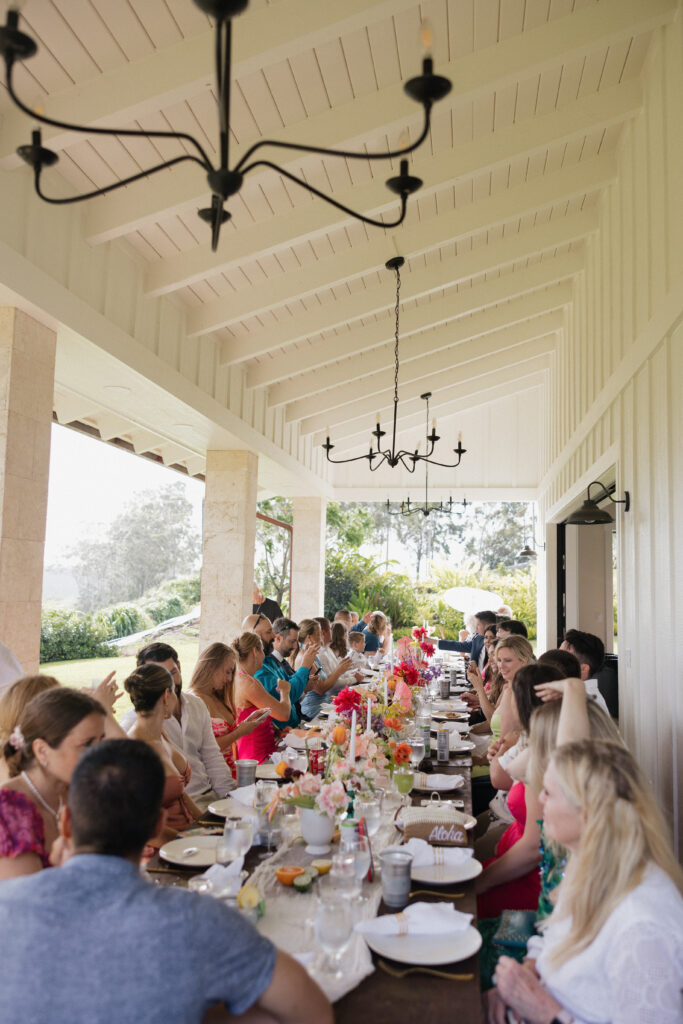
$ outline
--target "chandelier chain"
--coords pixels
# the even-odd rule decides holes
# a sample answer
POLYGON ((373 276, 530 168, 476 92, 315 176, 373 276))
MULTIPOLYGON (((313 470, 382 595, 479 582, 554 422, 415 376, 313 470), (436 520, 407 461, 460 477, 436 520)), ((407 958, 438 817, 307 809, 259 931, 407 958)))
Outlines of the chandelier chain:
POLYGON ((394 352, 395 364, 394 389, 394 403, 398 402, 399 359, 399 318, 400 296, 401 281, 400 274, 400 270, 397 266, 396 271, 397 280, 395 312, 395 348, 394 352))

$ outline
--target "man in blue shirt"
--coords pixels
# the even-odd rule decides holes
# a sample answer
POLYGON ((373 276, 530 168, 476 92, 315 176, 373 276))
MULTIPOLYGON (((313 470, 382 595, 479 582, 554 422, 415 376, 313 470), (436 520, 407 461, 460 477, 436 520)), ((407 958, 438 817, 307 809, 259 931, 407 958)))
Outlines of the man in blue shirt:
POLYGON ((300 701, 307 690, 315 689, 318 679, 318 673, 314 663, 320 645, 312 645, 305 651, 301 665, 295 672, 286 659, 298 648, 298 624, 290 619, 281 616, 272 624, 273 634, 273 651, 265 657, 261 668, 254 675, 268 692, 278 700, 277 682, 284 677, 290 684, 290 694, 291 712, 288 721, 272 720, 276 728, 296 727, 301 719, 300 701))
POLYGON ((487 610, 474 614, 476 632, 471 640, 461 641, 439 640, 438 645, 439 650, 444 650, 469 653, 472 664, 477 664, 481 671, 485 665, 487 660, 486 649, 484 643, 484 635, 488 625, 496 623, 496 613, 487 610))
POLYGON ((5 938, 0 966, 0 1020, 33 1024, 83 1022, 90 1024, 199 1024, 208 1008, 223 1004, 231 1014, 240 1015, 253 1006, 283 1024, 332 1024, 331 1004, 296 960, 278 950, 243 917, 214 898, 177 888, 152 886, 140 875, 139 862, 146 839, 159 833, 164 820, 161 806, 165 777, 160 759, 148 744, 134 740, 105 741, 85 753, 76 768, 59 822, 63 838, 73 849, 66 866, 3 882, 0 888, 0 927, 5 938))

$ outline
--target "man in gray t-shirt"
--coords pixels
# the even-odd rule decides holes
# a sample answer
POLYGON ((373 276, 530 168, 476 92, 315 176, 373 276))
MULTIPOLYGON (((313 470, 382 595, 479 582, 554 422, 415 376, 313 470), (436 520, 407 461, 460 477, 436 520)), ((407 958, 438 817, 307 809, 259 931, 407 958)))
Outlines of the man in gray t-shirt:
POLYGON ((62 811, 62 833, 72 844, 74 853, 63 867, 4 882, 0 888, 0 929, 5 938, 0 965, 0 1021, 20 1020, 24 1024, 63 1024, 85 1021, 95 1024, 195 1024, 214 1005, 222 1003, 236 1016, 255 1005, 285 1024, 331 1024, 332 1014, 328 1001, 299 964, 260 935, 248 921, 213 898, 178 889, 152 886, 139 875, 139 857, 146 839, 155 834, 164 782, 163 768, 155 752, 143 742, 107 740, 84 755, 73 775, 67 808, 62 811))

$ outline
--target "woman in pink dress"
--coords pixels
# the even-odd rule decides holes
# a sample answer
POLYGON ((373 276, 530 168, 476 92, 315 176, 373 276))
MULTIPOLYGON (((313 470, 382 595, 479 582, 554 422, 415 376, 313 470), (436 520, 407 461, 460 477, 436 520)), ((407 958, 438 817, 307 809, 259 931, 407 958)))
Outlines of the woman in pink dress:
POLYGON ((277 687, 280 700, 271 695, 253 675, 263 664, 264 653, 260 637, 254 632, 244 632, 231 644, 237 655, 237 669, 234 695, 238 726, 251 717, 255 709, 266 709, 269 713, 265 721, 261 721, 251 733, 239 739, 237 745, 239 758, 255 759, 261 764, 276 748, 273 720, 285 721, 290 717, 291 709, 289 697, 290 683, 283 679, 278 680, 277 687))
POLYGON ((233 751, 238 741, 253 732, 259 726, 260 710, 252 711, 250 716, 237 725, 235 720, 234 685, 237 657, 234 649, 221 642, 215 642, 208 646, 200 655, 194 670, 190 684, 190 690, 204 701, 210 713, 213 732, 224 758, 234 778, 236 774, 233 751))
POLYGON ((73 771, 82 753, 104 738, 106 713, 104 707, 90 695, 68 688, 54 687, 38 695, 26 704, 4 747, 3 753, 11 779, 0 788, 0 879, 33 873, 50 865, 48 854, 55 844, 53 855, 57 854, 55 863, 59 862, 62 851, 57 847, 59 811, 66 795, 73 771))

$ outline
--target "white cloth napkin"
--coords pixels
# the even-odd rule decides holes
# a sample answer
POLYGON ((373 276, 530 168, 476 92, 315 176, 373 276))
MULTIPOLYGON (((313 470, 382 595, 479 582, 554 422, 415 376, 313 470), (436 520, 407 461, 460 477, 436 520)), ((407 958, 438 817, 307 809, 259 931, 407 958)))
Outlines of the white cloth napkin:
POLYGON ((470 750, 474 749, 474 745, 470 741, 463 739, 463 736, 457 730, 450 732, 449 741, 449 748, 451 751, 463 748, 463 744, 466 748, 466 750, 470 750))
POLYGON ((231 792, 230 796, 243 805, 249 807, 253 807, 255 798, 255 784, 250 784, 252 785, 237 788, 231 792))
POLYGON ((473 857, 473 848, 439 847, 434 847, 424 840, 417 838, 412 838, 402 846, 391 848, 410 852, 413 856, 412 867, 432 867, 436 862, 449 866, 461 866, 473 857))
POLYGON ((418 902, 407 907, 399 914, 389 914, 380 916, 371 920, 358 922, 354 929, 362 935, 374 936, 408 934, 412 935, 447 936, 464 932, 469 926, 472 920, 472 915, 457 911, 451 902, 434 903, 418 902))
POLYGON ((298 751, 305 750, 308 737, 304 736, 299 736, 290 732, 286 737, 285 740, 287 746, 298 751))
POLYGON ((450 733, 465 733, 469 732, 470 727, 468 722, 462 721, 456 721, 450 720, 442 721, 432 720, 432 731, 437 731, 438 727, 442 725, 446 726, 450 733))
POLYGON ((426 789, 438 791, 446 791, 459 788, 464 784, 464 780, 463 776, 457 775, 449 775, 437 773, 433 774, 415 773, 414 787, 417 789, 426 789))

